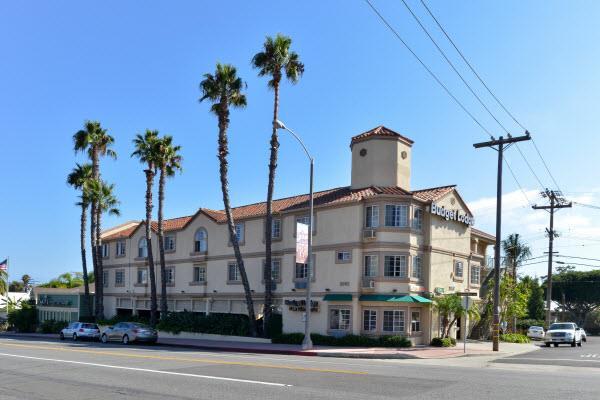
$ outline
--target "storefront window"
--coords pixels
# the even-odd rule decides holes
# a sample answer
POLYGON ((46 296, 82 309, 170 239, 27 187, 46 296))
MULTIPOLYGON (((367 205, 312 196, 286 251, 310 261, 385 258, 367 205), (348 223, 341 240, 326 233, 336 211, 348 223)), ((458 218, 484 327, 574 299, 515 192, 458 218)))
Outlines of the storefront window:
POLYGON ((350 309, 330 309, 330 329, 335 330, 348 330, 350 327, 350 309))
POLYGON ((419 332, 421 331, 420 322, 420 312, 414 310, 411 314, 411 331, 414 332, 419 332))
POLYGON ((383 318, 383 331, 388 332, 404 332, 404 311, 396 310, 385 310, 383 318))
POLYGON ((377 326, 377 314, 376 310, 364 310, 363 313, 363 330, 366 331, 375 331, 377 326))

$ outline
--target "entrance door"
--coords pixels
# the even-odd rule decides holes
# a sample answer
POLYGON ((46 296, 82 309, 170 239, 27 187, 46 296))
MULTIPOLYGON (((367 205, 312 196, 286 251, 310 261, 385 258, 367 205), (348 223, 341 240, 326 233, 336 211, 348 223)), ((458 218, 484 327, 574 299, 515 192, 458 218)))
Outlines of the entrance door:
POLYGON ((459 340, 461 339, 462 333, 462 322, 460 316, 458 319, 457 317, 456 326, 457 327, 456 334, 456 339, 459 340))

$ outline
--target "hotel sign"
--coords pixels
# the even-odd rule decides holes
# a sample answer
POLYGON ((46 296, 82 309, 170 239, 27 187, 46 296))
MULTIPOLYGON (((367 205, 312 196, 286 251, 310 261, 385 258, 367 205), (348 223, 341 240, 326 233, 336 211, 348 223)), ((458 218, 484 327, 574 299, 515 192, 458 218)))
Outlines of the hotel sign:
POLYGON ((451 210, 446 208, 442 206, 437 205, 436 203, 432 203, 430 209, 431 214, 437 215, 443 218, 448 221, 456 221, 462 223, 466 225, 474 225, 474 217, 470 216, 467 214, 460 213, 459 210, 451 210))
MULTIPOLYGON (((285 300, 285 305, 287 305, 290 311, 306 311, 306 300, 285 300)), ((318 312, 319 310, 319 305, 318 301, 311 300, 310 305, 311 303, 311 312, 318 312)))

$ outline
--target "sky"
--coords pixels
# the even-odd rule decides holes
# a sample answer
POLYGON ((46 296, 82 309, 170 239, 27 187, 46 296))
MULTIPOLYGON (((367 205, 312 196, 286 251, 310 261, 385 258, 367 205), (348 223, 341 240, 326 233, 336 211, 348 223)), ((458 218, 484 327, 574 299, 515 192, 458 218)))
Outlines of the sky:
MULTIPOLYGON (((133 137, 148 128, 172 135, 182 147, 184 172, 167 182, 166 217, 192 215, 199 206, 222 209, 216 153, 217 123, 207 104, 199 104, 199 81, 219 62, 233 63, 247 84, 248 107, 231 112, 230 188, 234 206, 265 200, 273 93, 249 63, 268 35, 287 34, 306 68, 298 85, 282 84, 279 118, 302 137, 315 157, 315 190, 350 185, 350 137, 382 124, 413 139, 412 188, 454 184, 474 212, 477 227, 494 234, 497 153, 490 149, 474 149, 472 144, 488 137, 443 91, 362 0, 328 1, 259 1, 201 2, 111 1, 1 2, 0 7, 0 163, 0 260, 9 255, 11 279, 26 273, 41 283, 63 272, 80 270, 79 217, 75 191, 64 183, 67 173, 85 156, 73 152, 72 136, 88 120, 99 120, 114 138, 118 160, 101 160, 102 177, 116 185, 122 218, 105 217, 106 227, 143 218, 145 181, 141 163, 131 157, 133 137)), ((530 132, 565 197, 583 204, 600 205, 600 173, 597 152, 599 147, 600 39, 600 3, 589 1, 518 1, 488 2, 427 0, 428 5, 495 94, 530 132)), ((530 204, 544 204, 538 193, 545 187, 556 188, 530 141, 508 149, 505 156, 522 189, 505 170, 503 236, 518 231, 539 257, 546 249, 547 212, 531 210, 530 204), (541 184, 523 161, 530 163, 541 184)), ((413 49, 476 118, 497 137, 503 132, 472 96, 416 24, 400 0, 372 0, 374 4, 413 49)), ((556 227, 562 236, 555 241, 556 249, 565 255, 600 259, 600 210, 577 205, 556 214, 556 227)), ((281 197, 308 192, 308 166, 301 150, 289 136, 282 135, 275 196, 281 197)), ((523 133, 475 80, 417 0, 406 0, 479 95, 514 136, 523 133)), ((524 265, 522 273, 545 275, 545 264, 524 265)))

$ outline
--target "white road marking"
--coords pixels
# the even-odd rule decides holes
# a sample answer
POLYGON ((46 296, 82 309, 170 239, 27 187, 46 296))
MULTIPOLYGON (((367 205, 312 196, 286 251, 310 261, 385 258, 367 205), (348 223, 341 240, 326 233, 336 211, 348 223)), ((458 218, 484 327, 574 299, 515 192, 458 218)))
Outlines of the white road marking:
POLYGON ((549 359, 545 358, 534 358, 520 357, 518 358, 512 357, 508 358, 501 359, 508 363, 512 360, 524 360, 545 361, 562 361, 581 362, 585 362, 600 363, 600 360, 580 360, 576 359, 560 358, 549 359))
POLYGON ((96 367, 117 369, 160 374, 179 376, 217 380, 254 384, 283 387, 290 387, 294 385, 260 381, 223 377, 204 375, 185 373, 166 371, 140 368, 128 367, 94 363, 68 360, 55 359, 20 355, 4 353, 0 353, 1 356, 20 358, 44 361, 63 363, 82 365, 92 366, 96 367))

